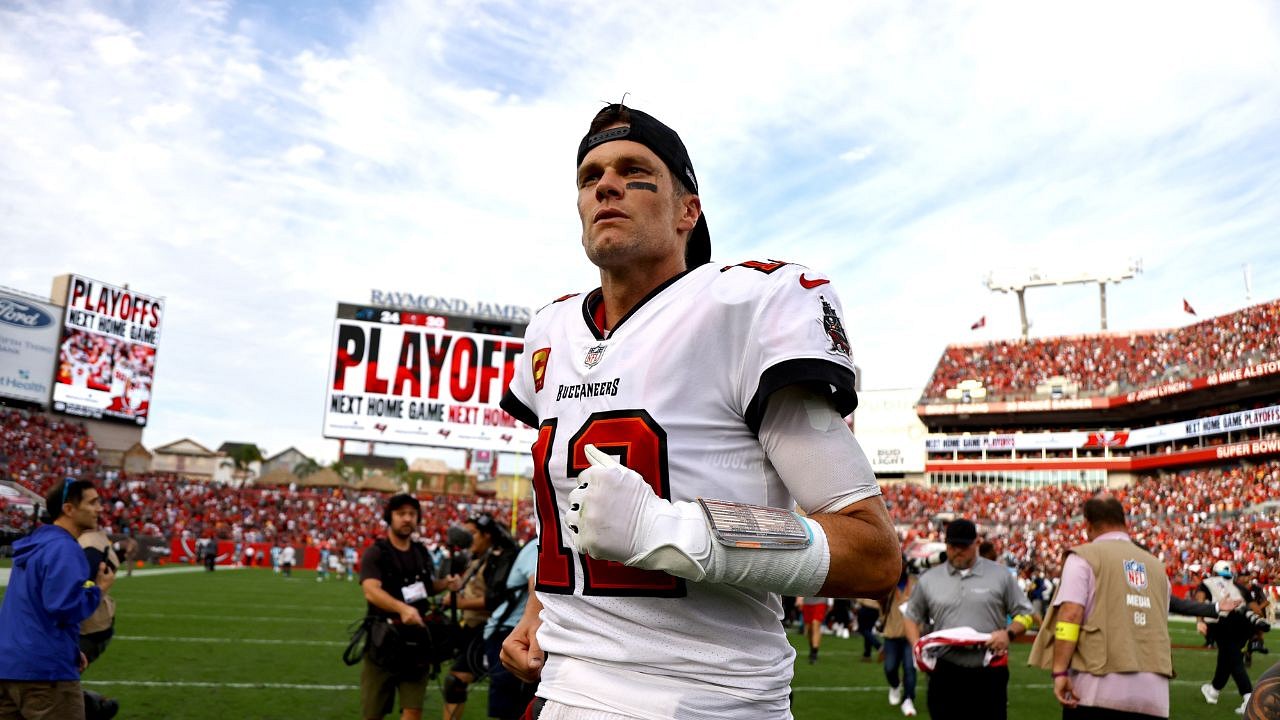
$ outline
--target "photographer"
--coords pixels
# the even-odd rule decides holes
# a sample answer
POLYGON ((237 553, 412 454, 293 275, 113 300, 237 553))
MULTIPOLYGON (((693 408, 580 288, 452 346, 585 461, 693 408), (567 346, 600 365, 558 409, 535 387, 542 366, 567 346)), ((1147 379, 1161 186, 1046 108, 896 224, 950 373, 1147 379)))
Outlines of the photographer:
POLYGON ((368 605, 368 615, 374 619, 361 673, 361 698, 362 716, 368 720, 379 720, 392 710, 395 697, 398 691, 402 710, 400 720, 420 720, 429 666, 396 654, 390 646, 396 640, 388 630, 426 626, 422 613, 428 608, 428 595, 457 587, 457 576, 434 579, 434 568, 426 548, 411 539, 421 519, 421 504, 412 495, 398 494, 389 499, 383 517, 388 526, 388 536, 377 541, 364 552, 360 567, 361 586, 368 605))
POLYGON ((115 574, 102 563, 93 572, 76 540, 84 532, 96 529, 102 504, 92 482, 70 478, 52 488, 45 501, 52 524, 44 525, 14 544, 14 561, 10 581, 0 611, 0 718, 52 718, 84 720, 85 704, 79 677, 88 662, 77 646, 80 624, 96 610, 104 593, 114 582, 115 574))
POLYGON ((461 610, 463 631, 459 645, 461 652, 450 673, 445 679, 445 698, 444 719, 451 720, 462 717, 469 687, 485 670, 483 631, 491 613, 510 597, 507 587, 507 579, 517 554, 514 542, 506 530, 486 512, 468 518, 464 527, 473 535, 470 551, 472 559, 456 602, 456 607, 461 610))

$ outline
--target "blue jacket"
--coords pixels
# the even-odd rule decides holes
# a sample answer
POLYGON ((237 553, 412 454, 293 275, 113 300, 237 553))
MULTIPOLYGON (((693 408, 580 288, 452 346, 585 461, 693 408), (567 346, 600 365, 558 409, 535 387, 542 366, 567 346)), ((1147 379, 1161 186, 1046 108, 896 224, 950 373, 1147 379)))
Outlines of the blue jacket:
POLYGON ((79 653, 78 640, 80 623, 94 612, 101 599, 101 591, 95 586, 84 587, 86 582, 92 576, 83 550, 69 532, 55 525, 45 525, 13 544, 14 558, 8 586, 0 611, 0 679, 27 681, 52 681, 79 680, 79 653))

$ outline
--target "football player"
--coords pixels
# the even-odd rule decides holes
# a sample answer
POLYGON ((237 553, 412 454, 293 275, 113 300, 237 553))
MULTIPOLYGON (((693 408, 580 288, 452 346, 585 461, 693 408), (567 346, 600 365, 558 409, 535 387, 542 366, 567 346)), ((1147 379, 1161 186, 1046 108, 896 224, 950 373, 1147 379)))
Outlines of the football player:
POLYGON ((540 539, 536 593, 502 650, 504 664, 526 682, 539 677, 538 718, 790 718, 788 695, 795 654, 785 636, 779 596, 880 596, 897 582, 901 562, 897 540, 869 463, 842 418, 856 407, 853 365, 836 294, 828 278, 805 267, 776 261, 711 265, 709 236, 691 163, 678 134, 651 116, 622 105, 609 105, 596 116, 577 153, 578 207, 586 255, 599 269, 602 287, 543 307, 527 328, 524 352, 502 407, 538 430, 533 484, 540 539))

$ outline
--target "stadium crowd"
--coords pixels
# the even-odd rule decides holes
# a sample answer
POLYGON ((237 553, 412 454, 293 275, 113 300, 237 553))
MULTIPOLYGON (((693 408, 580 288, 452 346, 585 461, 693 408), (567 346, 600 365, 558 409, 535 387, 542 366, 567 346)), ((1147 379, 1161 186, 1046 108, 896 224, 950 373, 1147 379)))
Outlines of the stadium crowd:
MULTIPOLYGON (((1227 559, 1257 572, 1264 585, 1280 582, 1280 561, 1272 550, 1280 545, 1280 527, 1272 513, 1244 511, 1261 503, 1280 499, 1280 460, 1255 465, 1189 469, 1175 473, 1139 477, 1132 485, 1112 491, 1131 512, 1130 526, 1135 540, 1161 557, 1174 581, 1186 585, 1208 571, 1216 560, 1227 559)), ((975 519, 1004 556, 1027 578, 1039 572, 1053 578, 1059 574, 1063 550, 1081 541, 1078 510, 1093 491, 1075 485, 1051 485, 1040 488, 1015 490, 978 485, 962 490, 942 491, 910 483, 882 486, 891 515, 903 530, 906 539, 936 539, 936 519, 949 513, 975 519)))
POLYGON ((1059 376, 1079 385, 1080 395, 1115 394, 1174 380, 1205 376, 1215 371, 1237 368, 1280 357, 1280 299, 1176 329, 1159 331, 1042 338, 1026 340, 1004 340, 973 346, 949 346, 944 352, 925 390, 923 402, 944 402, 946 390, 971 379, 980 381, 991 399, 1016 399, 1029 397, 1036 386, 1059 376))
MULTIPOLYGON (((193 540, 212 538, 235 541, 364 547, 379 531, 382 496, 375 492, 333 489, 219 485, 160 474, 136 476, 98 470, 94 445, 80 425, 22 412, 0 409, 3 428, 0 445, 0 468, 5 476, 40 493, 67 475, 96 478, 104 496, 103 526, 108 532, 193 540)), ((1272 550, 1280 545, 1280 524, 1266 514, 1247 514, 1246 509, 1269 500, 1280 500, 1280 460, 1267 463, 1195 469, 1138 478, 1132 485, 1114 491, 1131 511, 1134 538, 1163 559, 1175 583, 1191 583, 1221 558, 1256 570, 1263 584, 1280 584, 1280 560, 1272 550)), ((883 489, 890 512, 906 541, 937 538, 938 517, 951 513, 974 519, 1006 560, 1025 577, 1058 575, 1063 551, 1080 540, 1078 510, 1092 490, 1067 484, 1017 490, 980 485, 949 491, 912 484, 884 484, 883 489)), ((438 496, 423 500, 423 535, 429 543, 443 543, 449 527, 482 510, 503 518, 511 516, 511 500, 487 497, 438 496)), ((517 509, 517 538, 522 542, 535 535, 531 503, 525 499, 517 509)), ((8 506, 3 520, 18 528, 29 523, 24 511, 8 506)))

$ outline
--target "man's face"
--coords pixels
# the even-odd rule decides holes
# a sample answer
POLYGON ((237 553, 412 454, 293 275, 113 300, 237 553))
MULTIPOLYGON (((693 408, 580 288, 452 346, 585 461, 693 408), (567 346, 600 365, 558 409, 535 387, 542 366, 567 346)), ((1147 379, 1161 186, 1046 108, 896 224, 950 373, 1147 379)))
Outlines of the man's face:
POLYGON ((63 514, 69 518, 82 533, 97 529, 99 517, 102 507, 101 498, 95 489, 90 488, 84 491, 78 504, 68 502, 63 505, 63 514))
POLYGON ((392 511, 391 516, 391 532, 402 539, 409 539, 415 531, 418 521, 418 512, 410 505, 404 505, 392 511))
POLYGON ((675 180, 659 157, 642 144, 625 140, 616 140, 599 145, 587 154, 578 168, 578 210, 583 230, 582 241, 589 260, 602 269, 620 268, 639 262, 653 262, 678 256, 683 259, 684 244, 677 232, 691 232, 700 214, 700 205, 697 196, 687 194, 677 199, 675 180))
POLYGON ((975 542, 965 545, 947 544, 948 562, 954 567, 961 570, 970 568, 975 564, 978 553, 978 544, 975 542))

